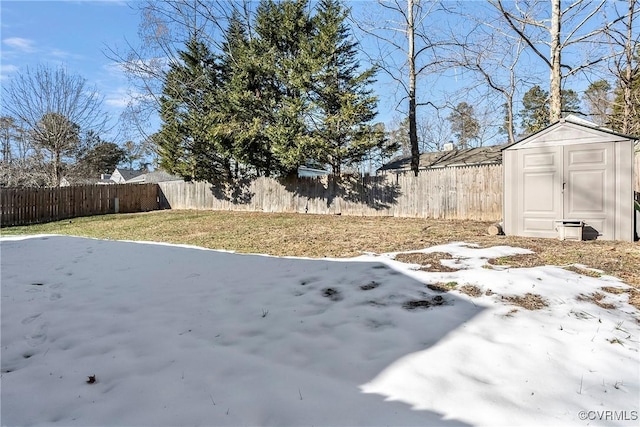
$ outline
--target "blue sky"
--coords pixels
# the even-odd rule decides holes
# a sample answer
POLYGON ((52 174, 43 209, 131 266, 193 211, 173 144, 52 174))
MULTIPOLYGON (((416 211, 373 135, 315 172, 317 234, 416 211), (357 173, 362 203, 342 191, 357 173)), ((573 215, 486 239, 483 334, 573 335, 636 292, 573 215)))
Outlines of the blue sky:
MULTIPOLYGON (((14 73, 41 64, 49 66, 63 65, 69 73, 80 75, 86 79, 89 85, 95 85, 104 98, 104 107, 113 117, 114 122, 126 106, 128 85, 127 80, 121 69, 106 55, 109 47, 126 51, 127 40, 135 47, 138 43, 138 26, 140 22, 140 13, 135 7, 135 1, 102 0, 84 0, 9 1, 1 0, 0 5, 1 33, 0 52, 0 84, 7 84, 14 73)), ((382 93, 378 120, 388 122, 398 115, 394 110, 396 103, 393 99, 394 85, 384 84, 385 75, 379 74, 378 90, 382 93)), ((359 2, 351 2, 352 7, 359 2)))
POLYGON ((104 98, 104 107, 116 119, 126 104, 127 80, 123 73, 105 54, 108 47, 123 47, 126 39, 136 43, 139 18, 139 13, 123 1, 4 1, 0 2, 1 32, 1 50, 0 85, 8 84, 11 75, 25 68, 42 64, 54 67, 60 65, 64 66, 69 73, 80 75, 85 78, 90 86, 95 85, 104 98))
MULTIPOLYGON (((114 118, 114 122, 123 110, 127 102, 128 82, 123 72, 105 53, 112 47, 126 53, 126 40, 134 46, 138 46, 138 26, 140 22, 140 13, 136 7, 137 1, 105 0, 65 1, 2 1, 0 3, 0 85, 8 84, 11 75, 26 67, 41 64, 52 66, 63 65, 70 73, 81 75, 104 96, 104 106, 114 118)), ((456 103, 462 100, 478 104, 483 101, 470 92, 462 92, 452 95, 452 89, 459 89, 465 82, 466 77, 461 70, 453 69, 447 75, 433 76, 419 80, 419 93, 425 101, 456 103)), ((377 120, 389 125, 402 116, 395 110, 403 95, 387 75, 381 72, 375 88, 380 99, 377 120)), ((549 71, 534 57, 526 71, 530 84, 539 83, 545 87, 549 71)), ((377 8, 368 8, 372 0, 347 2, 357 13, 366 15, 370 12, 379 19, 386 19, 377 8)), ((584 89, 585 83, 578 78, 573 78, 568 87, 579 90, 584 89)), ((425 107, 418 112, 425 117, 434 114, 432 107, 425 107)), ((365 48, 377 49, 376 45, 369 40, 362 40, 365 48)), ((114 136, 115 142, 123 142, 114 136)), ((445 108, 441 115, 448 114, 445 108)), ((156 129, 147 129, 149 134, 156 129)), ((483 4, 470 2, 474 6, 483 4)), ((367 66, 366 59, 362 65, 367 66)))

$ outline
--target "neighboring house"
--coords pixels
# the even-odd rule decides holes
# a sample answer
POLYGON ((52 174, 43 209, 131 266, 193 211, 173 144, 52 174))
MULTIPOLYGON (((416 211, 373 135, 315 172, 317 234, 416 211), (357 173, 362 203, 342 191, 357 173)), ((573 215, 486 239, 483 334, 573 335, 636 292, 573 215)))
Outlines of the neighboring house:
POLYGON ((562 237, 559 233, 571 227, 577 228, 575 232, 577 239, 592 239, 598 237, 603 239, 633 241, 634 235, 633 181, 634 177, 634 145, 638 138, 620 134, 579 118, 569 116, 505 148, 503 155, 504 179, 504 232, 508 235, 535 237, 562 237))
POLYGON ((129 169, 121 168, 116 168, 112 174, 110 179, 116 183, 120 184, 125 183, 129 183, 133 179, 137 177, 146 173, 146 171, 141 171, 129 169))
POLYGON ((129 183, 149 183, 172 182, 180 182, 184 181, 180 176, 173 175, 161 170, 156 171, 144 173, 133 178, 126 182, 129 183))
POLYGON ((114 184, 114 182, 109 179, 105 179, 78 177, 62 177, 60 183, 60 187, 64 187, 86 185, 105 185, 114 184))
POLYGON ((330 173, 329 171, 322 169, 318 169, 305 166, 299 166, 298 169, 297 173, 298 177, 320 177, 329 175, 330 173))
MULTIPOLYGON (((440 168, 461 166, 494 165, 502 164, 502 150, 506 145, 489 146, 461 149, 453 149, 445 151, 422 153, 420 156, 419 170, 435 169, 440 168)), ((377 174, 407 172, 411 170, 411 156, 407 156, 392 161, 379 168, 377 174)))

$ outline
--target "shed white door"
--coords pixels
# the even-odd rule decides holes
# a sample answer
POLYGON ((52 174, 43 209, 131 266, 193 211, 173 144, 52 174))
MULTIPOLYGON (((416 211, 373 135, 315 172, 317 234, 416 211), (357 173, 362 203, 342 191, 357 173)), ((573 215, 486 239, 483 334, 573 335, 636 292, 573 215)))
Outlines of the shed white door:
POLYGON ((613 148, 611 144, 599 143, 564 147, 564 218, 582 220, 586 223, 585 233, 597 233, 594 238, 599 234, 605 239, 614 239, 615 199, 615 169, 613 148))
POLYGON ((518 235, 536 237, 556 237, 555 220, 562 218, 563 204, 562 185, 563 181, 562 174, 562 146, 518 150, 518 161, 521 172, 518 176, 518 207, 521 212, 518 222, 518 235))
POLYGON ((615 187, 615 171, 613 147, 609 144, 594 143, 590 144, 532 148, 518 151, 518 162, 522 172, 518 176, 518 205, 521 212, 518 223, 519 235, 535 237, 557 237, 555 221, 562 219, 581 220, 586 222, 587 230, 606 239, 614 239, 615 187))

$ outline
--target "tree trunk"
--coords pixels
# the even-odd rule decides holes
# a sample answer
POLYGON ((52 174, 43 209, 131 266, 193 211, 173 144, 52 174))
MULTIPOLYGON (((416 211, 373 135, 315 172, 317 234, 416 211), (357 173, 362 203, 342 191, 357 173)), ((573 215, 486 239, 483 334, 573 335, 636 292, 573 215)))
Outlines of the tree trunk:
POLYGON ((631 120, 633 103, 632 99, 633 77, 633 70, 632 66, 634 46, 632 42, 632 28, 634 12, 634 7, 635 0, 629 0, 629 5, 627 29, 627 35, 625 45, 625 58, 626 62, 625 75, 623 80, 624 84, 623 90, 624 102, 624 110, 622 128, 622 133, 627 134, 632 134, 631 124, 631 120))
POLYGON ((511 97, 507 99, 507 128, 508 140, 511 144, 516 142, 516 136, 514 130, 514 126, 515 120, 513 110, 514 106, 513 105, 513 98, 511 97))
POLYGON ((552 13, 550 30, 550 61, 551 65, 550 76, 550 124, 558 121, 561 117, 561 84, 562 80, 561 73, 561 46, 560 42, 561 28, 561 0, 552 0, 552 13))
POLYGON ((419 149, 417 137, 416 108, 416 84, 415 55, 415 43, 414 41, 415 33, 413 12, 414 0, 408 0, 407 20, 408 48, 409 72, 409 137, 411 149, 411 168, 415 175, 418 176, 419 164, 419 149))
POLYGON ((488 234, 492 236, 503 235, 504 233, 502 225, 503 224, 497 223, 488 227, 488 234))
POLYGON ((60 151, 56 151, 54 157, 54 170, 56 187, 60 187, 61 181, 61 177, 60 156, 60 151))

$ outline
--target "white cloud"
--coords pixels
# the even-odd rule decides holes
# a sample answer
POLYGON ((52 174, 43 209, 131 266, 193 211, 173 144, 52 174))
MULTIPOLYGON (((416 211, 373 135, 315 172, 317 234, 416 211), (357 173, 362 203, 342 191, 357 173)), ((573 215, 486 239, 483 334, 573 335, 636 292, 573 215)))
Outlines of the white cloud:
POLYGON ((3 39, 3 43, 8 46, 25 52, 31 52, 35 51, 34 44, 33 40, 17 37, 13 37, 9 38, 3 39))
POLYGON ((141 99, 146 98, 144 94, 137 92, 124 87, 119 87, 106 95, 104 101, 107 106, 117 108, 125 108, 130 105, 134 105, 140 102, 141 99))
POLYGON ((107 97, 104 102, 108 106, 116 108, 125 108, 129 105, 130 99, 126 96, 119 96, 116 94, 112 94, 108 96, 107 97))
POLYGON ((0 80, 5 80, 9 78, 9 75, 14 73, 18 71, 19 67, 14 65, 8 64, 0 64, 0 80))

